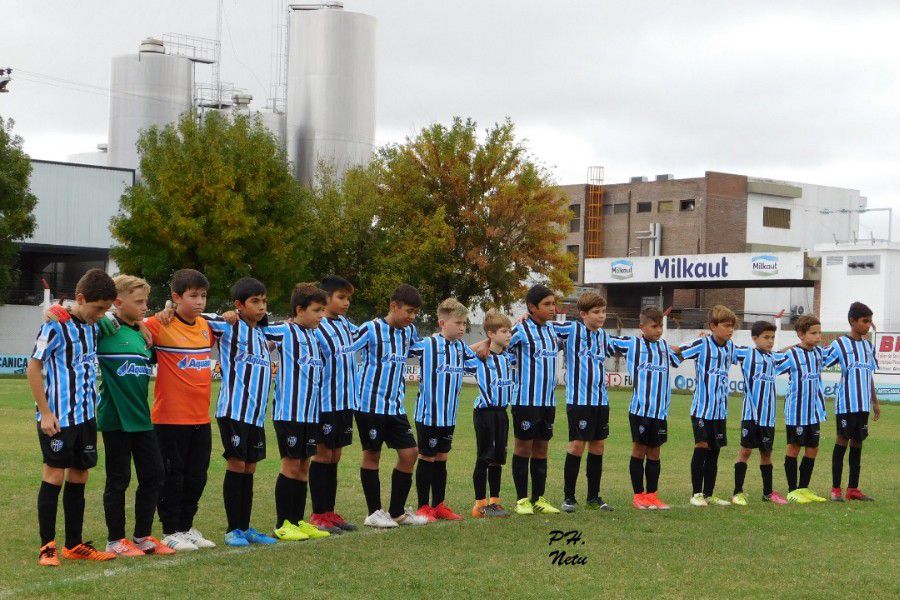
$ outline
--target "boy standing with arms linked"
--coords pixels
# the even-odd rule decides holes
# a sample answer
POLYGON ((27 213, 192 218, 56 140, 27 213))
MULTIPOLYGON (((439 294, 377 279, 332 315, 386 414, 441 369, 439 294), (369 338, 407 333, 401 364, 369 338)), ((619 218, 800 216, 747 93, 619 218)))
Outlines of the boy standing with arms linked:
POLYGON ((60 566, 55 540, 58 499, 64 480, 63 505, 67 538, 61 554, 66 559, 104 561, 116 558, 116 553, 98 551, 82 538, 85 501, 84 492, 89 470, 97 463, 96 433, 97 429, 94 413, 96 399, 97 321, 102 318, 117 296, 116 287, 112 279, 101 269, 91 269, 77 282, 75 304, 71 310, 72 318, 64 323, 52 321, 42 324, 26 373, 36 405, 37 432, 43 456, 42 479, 37 502, 41 543, 38 564, 44 566, 60 566))
POLYGON ((859 480, 862 445, 868 434, 868 419, 871 408, 874 421, 880 418, 880 407, 875 388, 873 375, 878 366, 875 350, 868 338, 872 323, 872 310, 863 303, 855 302, 850 306, 848 313, 850 333, 834 340, 827 351, 824 363, 826 367, 841 364, 841 380, 836 395, 835 406, 837 433, 832 459, 833 484, 830 499, 838 502, 842 501, 841 488, 844 455, 850 445, 848 488, 846 494, 846 500, 871 501, 875 499, 859 491, 859 480))
POLYGON ((479 358, 470 359, 466 364, 467 371, 475 374, 480 394, 475 398, 473 416, 477 453, 473 476, 476 501, 472 511, 472 517, 505 517, 509 514, 500 504, 502 466, 506 463, 509 423, 507 408, 515 393, 515 375, 513 371, 513 356, 506 351, 512 337, 512 323, 509 317, 490 309, 485 315, 483 325, 489 344, 489 355, 483 360, 479 358), (486 500, 486 488, 490 484, 490 501, 486 500))
POLYGON ((422 305, 421 295, 414 287, 403 283, 391 295, 388 316, 368 321, 358 328, 354 337, 354 349, 361 349, 361 369, 359 375, 359 408, 355 415, 363 449, 360 477, 369 515, 363 524, 376 528, 391 528, 400 525, 424 525, 429 521, 404 506, 412 483, 412 473, 417 454, 416 443, 404 408, 406 362, 413 344, 420 339, 413 323, 422 305), (397 451, 398 459, 392 474, 391 498, 388 513, 382 509, 379 472, 381 448, 384 443, 397 451))
POLYGON ((787 500, 773 489, 773 468, 771 457, 775 428, 776 392, 775 388, 776 372, 776 363, 782 356, 773 352, 776 328, 772 322, 758 321, 752 325, 751 336, 755 344, 753 348, 739 346, 735 347, 735 360, 741 367, 744 384, 744 395, 742 411, 740 450, 734 468, 734 493, 732 499, 732 504, 745 506, 749 503, 743 488, 749 458, 754 448, 759 449, 761 474, 763 485, 762 500, 781 505, 787 504, 787 500))
POLYGON ((633 443, 630 465, 630 473, 634 492, 633 505, 639 509, 670 509, 657 495, 659 478, 661 470, 660 447, 667 442, 667 417, 670 405, 671 391, 669 379, 670 367, 677 367, 682 362, 677 353, 661 338, 662 332, 663 313, 658 307, 645 307, 640 314, 640 324, 641 336, 611 337, 611 343, 616 350, 626 356, 628 373, 632 376, 633 395, 629 410, 629 418, 633 443), (646 472, 646 488, 643 482, 646 472))
POLYGON ((736 313, 721 305, 716 305, 710 310, 709 319, 710 335, 702 337, 679 349, 682 360, 695 359, 696 386, 693 396, 690 412, 695 444, 691 465, 691 477, 693 493, 689 503, 693 506, 705 506, 709 505, 728 506, 731 502, 714 496, 720 450, 727 445, 726 425, 729 378, 728 374, 735 357, 735 344, 731 341, 737 322, 736 313))
POLYGON ((787 349, 777 364, 777 374, 789 373, 790 381, 785 401, 785 420, 787 436, 787 447, 784 465, 789 491, 787 501, 801 504, 827 501, 811 491, 809 487, 820 440, 820 423, 825 420, 824 392, 821 375, 824 363, 824 350, 818 345, 822 339, 820 320, 811 315, 802 315, 795 324, 795 329, 800 340, 800 344, 787 349), (799 485, 797 460, 801 447, 806 447, 799 469, 799 485))
POLYGON ((209 283, 204 274, 192 269, 182 269, 175 272, 170 283, 172 301, 175 306, 171 319, 165 310, 143 322, 152 335, 158 363, 151 416, 163 461, 165 476, 158 503, 158 511, 163 530, 162 543, 179 552, 215 547, 215 543, 207 539, 192 525, 206 484, 211 452, 211 430, 209 414, 211 387, 211 348, 214 341, 208 323, 201 315, 206 306, 209 283))
POLYGON ((553 323, 556 333, 562 341, 566 362, 566 405, 569 428, 569 440, 564 471, 564 500, 562 506, 563 512, 574 512, 577 506, 575 492, 582 456, 587 444, 588 454, 586 470, 587 480, 587 509, 612 511, 612 507, 605 503, 599 496, 605 441, 609 434, 609 409, 606 385, 604 362, 607 357, 615 352, 606 333, 602 328, 606 315, 606 300, 596 292, 586 292, 580 296, 577 302, 581 322, 553 323))
POLYGON ((415 513, 431 521, 440 520, 462 520, 461 516, 452 511, 445 503, 447 476, 447 462, 457 418, 460 389, 468 360, 477 360, 477 355, 461 340, 465 334, 469 310, 453 297, 441 302, 437 311, 440 333, 414 343, 410 354, 419 358, 421 366, 421 379, 416 403, 415 418, 418 447, 418 462, 416 470, 416 483, 420 509, 415 513))

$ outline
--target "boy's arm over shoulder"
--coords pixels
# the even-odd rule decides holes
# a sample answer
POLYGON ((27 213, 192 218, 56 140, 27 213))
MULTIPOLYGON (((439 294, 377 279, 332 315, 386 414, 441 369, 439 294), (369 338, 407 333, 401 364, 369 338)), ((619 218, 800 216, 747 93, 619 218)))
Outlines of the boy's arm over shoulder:
POLYGON ((353 330, 353 340, 351 345, 352 351, 359 351, 367 345, 372 332, 375 325, 373 321, 367 321, 353 330))
POLYGON ((679 348, 674 346, 673 349, 681 355, 682 359, 692 359, 698 357, 703 350, 705 337, 702 336, 679 348))
POLYGON ((633 338, 630 336, 609 336, 609 346, 612 351, 610 354, 617 355, 627 355, 632 348, 633 338))
POLYGON ((668 349, 669 358, 669 362, 671 366, 676 367, 680 365, 683 361, 684 357, 682 353, 678 351, 679 349, 670 345, 666 341, 666 345, 668 349))
POLYGON ((839 338, 832 341, 823 351, 823 359, 825 368, 833 366, 839 362, 841 350, 839 338))

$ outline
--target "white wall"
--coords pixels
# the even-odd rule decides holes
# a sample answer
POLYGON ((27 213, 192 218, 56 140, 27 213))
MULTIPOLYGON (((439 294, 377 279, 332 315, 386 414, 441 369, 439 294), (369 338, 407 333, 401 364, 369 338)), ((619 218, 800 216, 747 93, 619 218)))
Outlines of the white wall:
POLYGON ((42 306, 5 305, 0 307, 0 355, 30 355, 41 323, 42 306))

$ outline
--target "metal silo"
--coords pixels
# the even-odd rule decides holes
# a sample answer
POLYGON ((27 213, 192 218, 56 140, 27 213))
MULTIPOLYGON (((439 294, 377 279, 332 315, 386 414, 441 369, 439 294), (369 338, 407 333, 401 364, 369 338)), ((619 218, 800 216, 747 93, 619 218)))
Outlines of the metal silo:
POLYGON ((293 163, 296 178, 305 185, 313 182, 317 162, 321 160, 333 161, 339 176, 350 166, 369 162, 374 145, 375 110, 375 18, 369 15, 345 11, 339 2, 311 4, 294 4, 290 6, 287 60, 286 103, 286 145, 289 158, 293 163))
POLYGON ((154 125, 164 125, 178 120, 181 114, 192 109, 194 71, 192 61, 185 57, 166 54, 162 40, 146 39, 141 43, 140 50, 137 54, 119 56, 112 59, 110 93, 109 144, 109 165, 118 167, 139 168, 139 159, 135 145, 142 130, 154 125))

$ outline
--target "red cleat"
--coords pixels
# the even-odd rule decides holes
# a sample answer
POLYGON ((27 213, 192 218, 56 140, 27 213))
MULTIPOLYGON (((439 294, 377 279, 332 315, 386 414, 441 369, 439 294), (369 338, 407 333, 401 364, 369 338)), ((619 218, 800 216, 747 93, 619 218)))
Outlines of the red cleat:
POLYGON ((651 504, 651 507, 660 510, 666 510, 670 509, 670 506, 666 504, 658 498, 656 492, 645 494, 644 499, 645 503, 651 504))
POLYGON ((865 494, 858 488, 848 488, 845 496, 847 500, 868 501, 874 501, 874 498, 865 494))
POLYGON ((832 487, 830 495, 830 500, 836 502, 843 502, 844 500, 842 495, 842 491, 840 487, 832 487))
POLYGON ((433 522, 437 520, 437 518, 434 513, 434 509, 428 505, 422 505, 416 512, 417 515, 426 518, 429 522, 433 522))
POLYGON ((453 511, 442 502, 432 509, 435 519, 446 520, 454 520, 452 521, 462 520, 461 516, 453 511))
POLYGON ((639 493, 634 495, 633 500, 633 504, 635 508, 642 510, 655 508, 652 504, 646 500, 646 493, 639 493))

